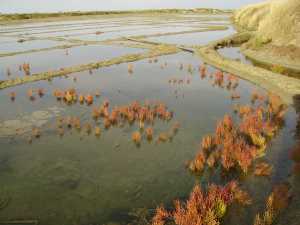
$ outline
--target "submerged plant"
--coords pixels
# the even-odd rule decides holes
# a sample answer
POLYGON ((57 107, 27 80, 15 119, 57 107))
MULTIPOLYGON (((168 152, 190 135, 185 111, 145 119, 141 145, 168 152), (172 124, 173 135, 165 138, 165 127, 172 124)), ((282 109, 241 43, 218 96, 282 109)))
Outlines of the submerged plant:
POLYGON ((101 128, 97 126, 96 128, 95 126, 94 133, 96 137, 100 137, 101 133, 101 128))
POLYGON ((214 75, 215 75, 215 79, 214 84, 220 87, 223 87, 224 79, 224 75, 222 71, 218 70, 219 71, 216 71, 214 75))
POLYGON ((191 170, 189 171, 200 173, 198 172, 202 172, 204 169, 205 164, 206 160, 206 157, 203 151, 201 149, 196 155, 194 159, 190 162, 188 162, 188 168, 191 170))
POLYGON ((11 101, 14 101, 16 97, 16 92, 10 92, 10 95, 9 93, 11 101))
POLYGON ((132 138, 133 142, 137 145, 140 145, 141 143, 141 137, 142 139, 141 134, 139 131, 137 131, 132 134, 132 138))
POLYGON ((147 140, 150 141, 153 139, 153 128, 151 127, 147 127, 149 128, 146 128, 145 132, 147 140))
POLYGON ((104 120, 104 125, 105 129, 109 129, 111 127, 111 123, 109 119, 110 118, 105 117, 104 120))
POLYGON ((191 74, 193 73, 193 67, 190 63, 187 67, 188 72, 191 74))
POLYGON ((29 76, 31 72, 30 71, 30 64, 28 63, 24 63, 22 66, 22 68, 26 76, 29 76))
POLYGON ((171 133, 170 131, 171 135, 172 136, 176 135, 180 127, 180 123, 179 122, 175 122, 171 128, 171 133))
POLYGON ((86 123, 85 126, 85 130, 88 135, 91 133, 92 129, 92 127, 90 123, 86 123))
POLYGON ((300 174, 300 143, 298 142, 295 147, 291 150, 290 154, 290 158, 294 161, 293 170, 294 173, 296 174, 300 174))
POLYGON ((11 76, 11 72, 9 68, 7 68, 7 76, 11 76))
POLYGON ((214 144, 213 137, 209 135, 208 135, 204 137, 203 137, 201 145, 202 149, 207 150, 213 147, 214 144))
POLYGON ((100 110, 96 107, 95 106, 92 110, 92 116, 94 120, 97 120, 100 116, 100 110))
POLYGON ((32 136, 36 138, 39 138, 41 136, 41 132, 39 128, 35 127, 32 129, 32 136))
POLYGON ((292 149, 290 153, 290 157, 293 161, 298 162, 300 162, 300 145, 298 142, 297 145, 292 149))
POLYGON ((39 88, 37 91, 38 95, 41 97, 43 97, 45 93, 45 92, 43 88, 39 88))
POLYGON ((27 91, 27 95, 31 101, 34 101, 35 99, 35 95, 34 97, 33 91, 34 90, 30 89, 27 91))
POLYGON ((182 63, 180 63, 179 68, 181 70, 183 70, 184 67, 182 63))
POLYGON ((60 128, 57 128, 58 135, 61 137, 64 136, 65 131, 64 130, 62 127, 58 127, 60 128))
POLYGON ((131 74, 133 73, 133 64, 128 64, 128 73, 131 74))
POLYGON ((158 142, 164 142, 168 141, 170 137, 169 136, 168 134, 163 132, 164 133, 160 133, 158 137, 158 142))
POLYGON ((89 94, 85 96, 85 100, 88 106, 89 105, 93 104, 93 96, 89 94))
POLYGON ((95 95, 95 97, 99 98, 101 95, 100 91, 98 90, 96 90, 95 95))
POLYGON ((79 95, 78 99, 80 103, 80 104, 84 104, 85 99, 83 95, 79 95))
POLYGON ((63 96, 64 101, 68 104, 71 104, 76 103, 77 99, 77 93, 75 89, 73 88, 69 89, 64 92, 64 98, 63 96))
POLYGON ((59 101, 63 99, 64 95, 64 93, 62 91, 58 90, 54 90, 53 92, 53 96, 56 97, 57 100, 59 101))
POLYGON ((254 225, 272 225, 274 222, 276 218, 288 205, 289 199, 290 201, 291 196, 289 192, 289 187, 285 184, 281 184, 276 186, 275 186, 272 192, 268 197, 266 201, 266 207, 265 211, 261 214, 257 214, 254 220, 254 225))
POLYGON ((201 79, 204 79, 205 78, 207 73, 207 69, 205 65, 204 65, 199 68, 201 79))

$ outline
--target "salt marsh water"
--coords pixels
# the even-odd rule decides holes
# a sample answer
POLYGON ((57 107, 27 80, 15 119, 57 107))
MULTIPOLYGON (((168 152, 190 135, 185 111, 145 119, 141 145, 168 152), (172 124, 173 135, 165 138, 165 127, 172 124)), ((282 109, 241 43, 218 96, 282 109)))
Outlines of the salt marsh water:
MULTIPOLYGON (((197 56, 184 52, 131 62, 132 72, 126 63, 86 71, 52 79, 29 83, 0 90, 0 222, 4 221, 29 221, 47 225, 80 224, 128 224, 134 219, 129 213, 144 207, 152 216, 156 207, 162 203, 170 207, 175 198, 186 199, 195 183, 215 182, 221 185, 230 179, 219 175, 205 174, 201 177, 192 175, 185 167, 185 162, 194 157, 203 136, 214 132, 216 124, 226 113, 239 120, 232 110, 236 104, 251 104, 251 94, 254 90, 266 96, 267 92, 241 79, 235 91, 241 96, 237 99, 232 99, 232 90, 214 85, 211 74, 215 74, 216 69, 207 65, 207 76, 201 77, 199 66, 205 65, 197 56), (138 101, 142 103, 146 101, 162 101, 174 115, 170 121, 159 120, 145 126, 153 126, 155 140, 150 142, 143 137, 140 146, 136 146, 131 139, 131 133, 140 129, 137 123, 130 124, 126 123, 118 124, 106 129, 103 121, 93 120, 91 114, 94 106, 100 106, 105 100, 109 100, 110 108, 138 101), (74 88, 77 93, 85 95, 99 93, 94 98, 93 105, 69 104, 57 100, 53 95, 54 90, 66 90, 74 88), (82 124, 90 124, 91 128, 100 127, 102 132, 100 137, 87 132, 65 127, 63 134, 57 132, 56 124, 59 118, 78 117, 82 124), (158 135, 169 130, 176 123, 181 124, 177 134, 164 143, 155 141, 158 135), (40 90, 44 90, 41 98, 36 94, 34 99, 29 99, 28 90, 40 90), (39 138, 31 138, 32 128, 38 128, 40 132, 39 138), (16 95, 12 102, 10 95, 13 91, 16 95)), ((275 183, 285 181, 290 172, 292 163, 287 153, 295 142, 294 135, 296 116, 295 108, 289 107, 285 116, 285 123, 269 146, 265 158, 273 167, 273 173, 269 178, 250 176, 241 178, 240 184, 253 196, 253 204, 246 208, 231 211, 223 221, 227 224, 235 224, 251 225, 258 208, 263 208, 265 198, 275 183)), ((66 49, 52 50, 0 58, 0 80, 26 76, 19 71, 19 65, 30 63, 31 73, 39 73, 71 66, 109 59, 127 54, 143 53, 148 50, 135 48, 106 45, 87 45, 66 49), (11 75, 7 76, 7 68, 10 68, 11 75)), ((234 33, 233 27, 223 31, 214 31, 145 38, 149 40, 163 42, 169 44, 201 45, 234 33)), ((155 19, 144 17, 138 21, 144 29, 120 31, 120 35, 129 36, 167 32, 172 30, 185 31, 190 28, 190 22, 195 20, 196 15, 172 20, 181 26, 166 29, 167 22, 155 23, 155 19)), ((24 34, 32 30, 39 30, 44 25, 39 23, 22 26, 4 27, 7 31, 21 28, 16 35, 24 34)), ((55 30, 57 26, 79 26, 96 21, 69 21, 44 24, 55 30)), ((44 43, 34 40, 19 44, 26 49, 49 47, 49 43, 44 43)), ((117 30, 115 18, 105 20, 106 28, 117 30)), ((94 35, 77 35, 76 40, 99 40, 94 35)), ((20 50, 14 42, 1 50, 11 52, 20 50)), ((104 31, 102 39, 117 38, 104 31)), ((214 21, 215 16, 205 16, 213 22, 220 23, 219 18, 214 21)), ((224 54, 237 57, 234 53, 224 50, 224 54)), ((222 15, 224 25, 228 22, 226 16, 222 15)), ((128 22, 136 19, 127 17, 128 22)), ((4 41, 10 41, 6 36, 4 41)), ((235 174, 233 178, 240 179, 235 174)))

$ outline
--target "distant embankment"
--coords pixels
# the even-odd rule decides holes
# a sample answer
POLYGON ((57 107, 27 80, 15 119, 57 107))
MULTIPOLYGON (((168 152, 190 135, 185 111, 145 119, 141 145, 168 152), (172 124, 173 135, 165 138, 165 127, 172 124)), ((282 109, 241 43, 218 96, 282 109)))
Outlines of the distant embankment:
POLYGON ((291 45, 295 46, 300 47, 300 0, 272 0, 263 3, 251 5, 245 7, 235 12, 234 17, 234 21, 240 28, 248 30, 257 31, 256 35, 260 36, 261 40, 268 42, 272 42, 273 45, 285 46, 289 46, 291 45))
POLYGON ((230 13, 233 11, 229 10, 225 10, 205 8, 198 8, 194 9, 160 9, 140 10, 118 11, 78 11, 68 12, 46 13, 35 13, 13 14, 0 14, 0 21, 22 20, 37 19, 41 19, 57 17, 67 17, 88 16, 109 15, 126 14, 130 14, 134 13, 137 14, 141 14, 148 13, 146 14, 165 13, 192 13, 209 14, 213 14, 230 13))

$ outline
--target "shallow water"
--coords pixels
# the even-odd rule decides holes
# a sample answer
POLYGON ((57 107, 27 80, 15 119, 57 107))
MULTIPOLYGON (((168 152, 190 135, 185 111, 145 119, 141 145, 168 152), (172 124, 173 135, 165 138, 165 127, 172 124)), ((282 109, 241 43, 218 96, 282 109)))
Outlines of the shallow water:
POLYGON ((154 35, 158 33, 180 32, 190 31, 196 28, 184 27, 148 27, 148 28, 136 30, 123 31, 119 31, 109 32, 98 35, 94 34, 96 33, 86 35, 82 35, 75 39, 78 39, 86 41, 94 41, 92 40, 102 41, 108 39, 114 39, 129 36, 149 35, 154 35))
MULTIPOLYGON (((265 91, 241 79, 236 90, 242 97, 237 100, 231 100, 231 91, 213 85, 209 75, 215 72, 214 68, 208 66, 208 76, 202 80, 198 70, 201 60, 191 54, 182 52, 177 54, 159 57, 157 63, 144 60, 132 63, 134 72, 129 74, 126 63, 96 70, 77 73, 47 81, 40 81, 0 90, 0 105, 5 106, 0 109, 0 221, 31 220, 38 220, 40 224, 50 225, 55 224, 106 224, 110 223, 125 224, 134 219, 127 214, 137 208, 146 208, 151 214, 156 206, 162 203, 167 206, 171 206, 174 199, 186 199, 195 183, 199 182, 203 184, 214 182, 221 184, 236 176, 224 178, 217 174, 206 173, 199 177, 190 174, 184 167, 186 160, 192 159, 197 151, 202 136, 214 132, 217 121, 225 114, 229 114, 236 118, 233 112, 234 104, 250 104, 250 94, 254 89, 261 93, 265 91), (180 129, 170 142, 165 143, 147 142, 144 137, 139 148, 131 140, 131 133, 139 129, 138 124, 118 126, 105 130, 102 120, 95 122, 91 117, 92 108, 101 104, 106 99, 110 100, 111 107, 127 104, 133 101, 158 100, 164 102, 170 111, 174 111, 174 118, 169 122, 157 120, 153 126, 155 138, 162 132, 167 132, 177 120, 180 124, 180 129), (72 129, 65 128, 65 133, 61 138, 55 129, 57 117, 79 116, 82 122, 101 127, 102 133, 100 138, 72 129), (74 87, 79 94, 93 94, 99 90, 102 96, 95 99, 93 106, 88 106, 78 104, 70 105, 57 101, 51 94, 56 89, 65 90, 74 87), (35 90, 41 88, 45 89, 45 95, 30 102, 26 94, 29 89, 35 90), (34 125, 41 128, 41 137, 28 144, 28 138, 34 125), (169 84, 170 79, 183 79, 183 84, 169 84), (16 91, 16 99, 11 102, 9 94, 16 91), (23 126, 23 130, 14 130, 23 126), (182 62, 184 69, 179 69, 182 62), (2 208, 2 202, 7 202, 2 208)), ((273 184, 287 180, 292 162, 288 158, 288 151, 295 141, 294 136, 296 113, 293 108, 289 108, 285 118, 285 124, 268 149, 265 159, 274 166, 274 171, 269 178, 249 176, 239 178, 242 187, 250 192, 254 203, 249 207, 230 210, 224 222, 229 225, 243 224, 250 225, 258 209, 262 209, 267 195, 271 190, 273 184)), ((84 63, 106 59, 120 55, 145 51, 136 49, 97 45, 72 48, 68 50, 69 55, 65 56, 65 50, 59 50, 0 58, 1 68, 11 67, 12 71, 17 72, 19 63, 30 62, 33 73, 84 63)), ((176 43, 189 45, 206 43, 234 32, 233 30, 180 35, 176 43)), ((222 54, 237 57, 239 52, 223 50, 222 54)), ((2 73, 0 80, 7 75, 2 73)))
POLYGON ((228 30, 214 31, 203 32, 199 32, 183 34, 171 35, 167 36, 151 37, 147 39, 150 41, 161 42, 170 44, 189 45, 189 46, 194 45, 203 45, 207 44, 211 41, 215 41, 223 38, 227 36, 231 35, 235 33, 235 32, 231 26, 228 30))
POLYGON ((53 70, 59 70, 59 69, 73 66, 106 60, 123 55, 141 53, 146 50, 140 49, 130 48, 117 46, 93 45, 89 45, 87 46, 81 46, 68 49, 57 49, 46 52, 38 52, 27 54, 23 54, 11 57, 6 57, 0 58, 0 80, 3 79, 3 80, 13 78, 20 77, 24 76, 24 72, 19 70, 19 66, 25 63, 29 63, 30 65, 31 74, 41 73, 41 72, 53 70), (7 69, 11 70, 11 75, 7 77, 7 69), (51 59, 51 63, 49 63, 49 59, 51 59))
POLYGON ((239 61, 246 64, 254 64, 250 61, 252 60, 247 59, 240 51, 240 47, 223 47, 225 48, 218 49, 219 54, 220 54, 224 57, 235 60, 239 61))
POLYGON ((48 48, 60 45, 62 45, 65 43, 48 40, 37 40, 35 41, 28 41, 21 43, 17 42, 10 42, 2 43, 0 46, 0 54, 3 53, 19 52, 31 50, 36 49, 44 48, 48 48))

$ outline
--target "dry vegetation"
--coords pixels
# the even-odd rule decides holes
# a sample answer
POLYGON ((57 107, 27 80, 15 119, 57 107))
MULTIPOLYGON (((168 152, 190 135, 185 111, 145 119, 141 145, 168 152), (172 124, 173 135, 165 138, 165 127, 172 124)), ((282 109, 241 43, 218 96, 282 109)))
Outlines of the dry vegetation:
POLYGON ((294 45, 299 47, 300 39, 300 2, 297 0, 282 0, 280 1, 274 0, 258 4, 247 6, 236 12, 234 18, 235 22, 239 25, 245 29, 257 31, 257 36, 265 40, 271 40, 274 45, 284 45, 282 46, 294 45))
POLYGON ((292 74, 297 74, 299 77, 300 69, 299 63, 300 59, 300 1, 296 0, 273 0, 265 2, 247 6, 237 11, 234 16, 234 23, 242 30, 253 31, 254 35, 249 41, 242 46, 241 50, 246 56, 258 62, 269 66, 278 65, 291 71, 292 74))

